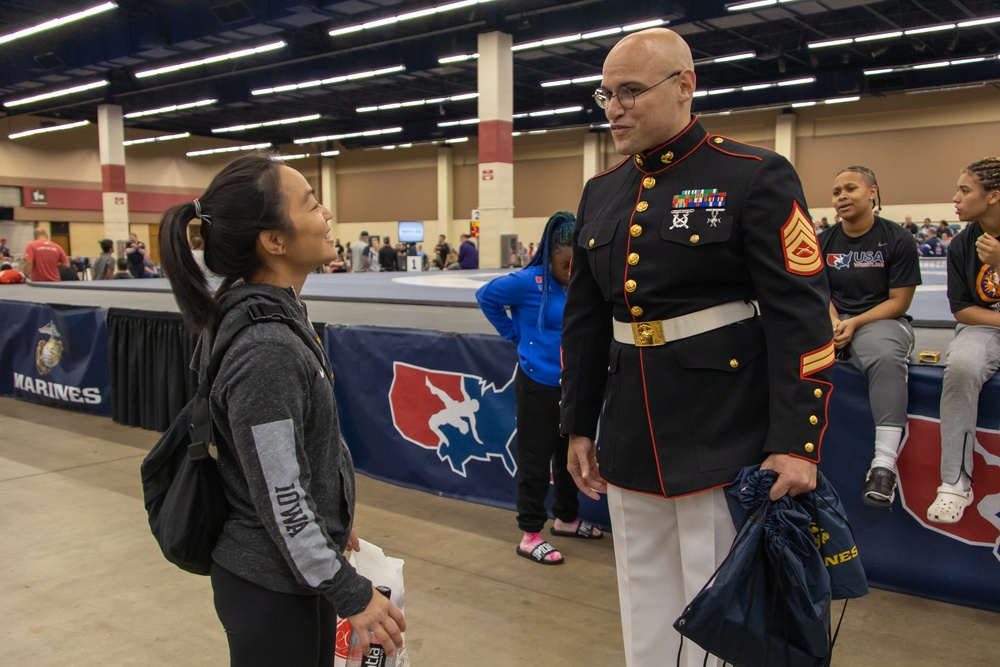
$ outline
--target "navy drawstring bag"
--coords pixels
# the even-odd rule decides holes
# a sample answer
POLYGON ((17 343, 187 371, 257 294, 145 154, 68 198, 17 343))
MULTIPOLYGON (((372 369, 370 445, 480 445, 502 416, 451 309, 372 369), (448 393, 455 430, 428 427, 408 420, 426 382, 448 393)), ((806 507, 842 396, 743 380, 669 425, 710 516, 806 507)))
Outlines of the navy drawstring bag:
MULTIPOLYGON (((810 517, 810 530, 816 547, 819 551, 830 578, 831 598, 835 600, 864 597, 869 591, 867 578, 861 562, 855 537, 838 494, 833 486, 821 472, 817 472, 817 485, 813 491, 798 495, 792 498, 810 517)), ((740 502, 739 492, 753 476, 759 473, 759 466, 755 465, 743 469, 732 486, 727 489, 726 498, 735 525, 741 525, 750 509, 740 502)))
POLYGON ((746 471, 732 488, 745 512, 745 518, 729 553, 712 577, 675 622, 674 628, 686 638, 727 662, 746 667, 820 667, 829 664, 833 642, 830 633, 831 578, 812 537, 811 516, 788 495, 773 503, 766 496, 775 478, 774 471, 746 471))

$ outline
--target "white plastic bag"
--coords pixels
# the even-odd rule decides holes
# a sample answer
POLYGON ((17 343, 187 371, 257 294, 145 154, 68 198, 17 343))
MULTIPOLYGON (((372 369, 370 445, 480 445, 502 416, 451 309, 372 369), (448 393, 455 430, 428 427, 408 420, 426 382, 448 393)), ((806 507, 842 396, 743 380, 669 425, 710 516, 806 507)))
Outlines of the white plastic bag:
MULTIPOLYGON (((371 580, 374 585, 388 587, 391 591, 390 601, 404 614, 404 599, 405 595, 402 569, 404 564, 402 559, 386 556, 381 548, 364 540, 360 540, 360 551, 351 552, 348 560, 360 574, 371 580)), ((334 667, 347 667, 347 652, 352 631, 351 625, 346 619, 338 618, 334 667)), ((410 667, 408 656, 401 663, 398 659, 406 653, 397 655, 397 667, 410 667)))

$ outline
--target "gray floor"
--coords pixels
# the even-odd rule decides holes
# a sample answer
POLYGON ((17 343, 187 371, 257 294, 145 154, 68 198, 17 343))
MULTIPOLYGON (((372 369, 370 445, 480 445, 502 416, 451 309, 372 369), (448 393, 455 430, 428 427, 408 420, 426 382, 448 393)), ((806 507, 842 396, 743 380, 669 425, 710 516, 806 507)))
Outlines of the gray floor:
MULTIPOLYGON (((151 432, 120 426, 106 419, 0 398, 0 665, 75 666, 224 665, 227 661, 226 640, 213 610, 208 579, 184 573, 164 561, 148 531, 139 482, 139 463, 157 436, 151 432)), ((407 641, 413 662, 417 667, 623 665, 611 537, 600 542, 558 541, 568 563, 554 568, 535 565, 513 554, 518 535, 512 512, 437 497, 358 477, 357 533, 405 560, 407 641)), ((881 591, 849 604, 832 664, 853 667, 944 667, 997 664, 996 637, 1000 636, 1000 615, 881 591)))

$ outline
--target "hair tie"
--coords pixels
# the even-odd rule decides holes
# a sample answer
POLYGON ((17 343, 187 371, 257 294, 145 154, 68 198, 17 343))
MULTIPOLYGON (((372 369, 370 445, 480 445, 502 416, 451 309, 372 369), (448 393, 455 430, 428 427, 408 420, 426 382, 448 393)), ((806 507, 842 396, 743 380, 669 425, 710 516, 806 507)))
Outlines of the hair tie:
POLYGON ((201 220, 210 225, 212 224, 210 216, 202 213, 200 201, 197 197, 194 201, 193 201, 196 213, 196 217, 201 220))

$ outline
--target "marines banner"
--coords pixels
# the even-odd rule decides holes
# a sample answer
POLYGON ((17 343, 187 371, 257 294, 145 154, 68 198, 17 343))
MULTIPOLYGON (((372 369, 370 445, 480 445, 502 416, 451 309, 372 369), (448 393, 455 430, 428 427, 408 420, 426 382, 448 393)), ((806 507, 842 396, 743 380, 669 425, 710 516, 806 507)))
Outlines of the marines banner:
MULTIPOLYGON (((516 346, 495 336, 455 334, 410 329, 326 326, 324 343, 334 369, 336 394, 342 430, 358 470, 381 480, 445 496, 513 509, 516 500, 517 442, 514 378, 517 361, 516 346)), ((581 496, 581 518, 605 527, 610 525, 606 502, 596 502, 581 496)))
POLYGON ((106 311, 98 308, 73 307, 65 308, 11 301, 0 301, 0 379, 0 395, 11 396, 37 403, 110 417, 110 379, 108 369, 106 311))
POLYGON ((940 480, 940 399, 943 371, 941 367, 910 365, 908 388, 908 424, 897 464, 900 491, 890 511, 868 507, 861 502, 863 483, 874 452, 874 426, 868 402, 867 381, 855 368, 839 363, 835 367, 833 396, 830 404, 829 423, 820 468, 837 489, 854 530, 860 557, 870 582, 877 587, 1000 612, 1000 402, 1000 379, 994 378, 985 385, 980 396, 973 476, 974 500, 958 523, 949 525, 930 523, 925 514, 935 497, 940 480))

